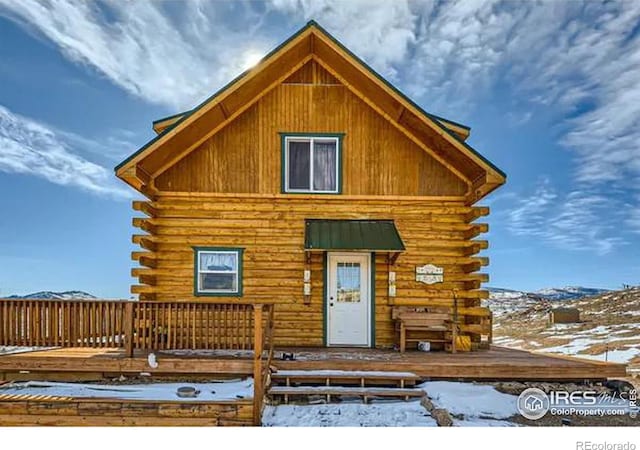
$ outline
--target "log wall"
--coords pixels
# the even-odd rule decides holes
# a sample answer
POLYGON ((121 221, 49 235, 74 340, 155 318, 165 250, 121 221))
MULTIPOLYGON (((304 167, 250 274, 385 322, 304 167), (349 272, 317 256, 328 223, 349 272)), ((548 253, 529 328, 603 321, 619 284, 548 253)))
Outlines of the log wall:
MULTIPOLYGON (((473 239, 487 230, 487 225, 472 223, 489 210, 467 206, 475 178, 460 174, 442 154, 443 138, 433 134, 417 142, 408 111, 386 103, 381 106, 373 92, 360 92, 319 59, 311 58, 292 74, 259 96, 258 100, 175 164, 166 163, 150 180, 152 202, 135 202, 133 207, 149 216, 134 218, 134 225, 144 232, 132 238, 143 250, 132 254, 140 266, 131 272, 140 282, 131 289, 144 300, 221 302, 275 302, 275 345, 323 346, 323 254, 317 253, 311 257, 312 295, 307 299, 303 294, 303 272, 305 268, 304 227, 306 218, 355 219, 393 219, 408 250, 390 267, 387 253, 375 255, 375 325, 377 346, 391 346, 395 338, 390 310, 394 305, 417 306, 452 306, 454 290, 460 300, 459 307, 465 308, 463 333, 480 327, 479 302, 487 293, 478 289, 487 276, 476 272, 488 261, 475 255, 487 246, 487 242, 473 239), (342 194, 335 195, 281 194, 282 151, 280 133, 342 133, 342 194), (244 247, 243 297, 194 297, 193 246, 244 247), (445 268, 445 282, 429 286, 415 281, 415 267, 429 262, 445 268), (397 297, 388 298, 388 270, 397 273, 397 297)), ((236 109, 222 105, 222 116, 236 109)))
POLYGON ((386 254, 376 254, 375 301, 376 346, 389 346, 394 342, 391 306, 452 306, 455 289, 466 323, 474 323, 480 299, 486 297, 486 291, 479 290, 481 282, 487 279, 486 275, 476 273, 488 260, 474 256, 488 244, 474 237, 487 230, 487 225, 472 223, 475 219, 488 213, 487 208, 465 206, 462 199, 388 198, 337 196, 268 196, 165 193, 152 202, 135 202, 134 208, 145 212, 150 217, 134 219, 134 224, 147 233, 133 237, 144 249, 132 256, 144 266, 132 270, 141 283, 132 287, 132 292, 139 294, 141 299, 171 301, 199 300, 205 302, 275 302, 275 345, 323 346, 323 254, 313 254, 311 259, 312 291, 310 301, 305 301, 303 293, 303 271, 305 267, 304 238, 305 218, 360 219, 393 219, 407 249, 390 268, 386 254), (243 297, 193 297, 194 275, 193 246, 244 247, 243 297), (415 266, 432 263, 445 268, 444 283, 428 285, 415 282, 415 266), (388 269, 396 271, 397 297, 388 297, 388 269))
POLYGON ((0 395, 0 426, 249 426, 253 425, 253 404, 251 400, 208 402, 179 402, 157 401, 100 399, 45 398, 32 396, 10 396, 0 395))

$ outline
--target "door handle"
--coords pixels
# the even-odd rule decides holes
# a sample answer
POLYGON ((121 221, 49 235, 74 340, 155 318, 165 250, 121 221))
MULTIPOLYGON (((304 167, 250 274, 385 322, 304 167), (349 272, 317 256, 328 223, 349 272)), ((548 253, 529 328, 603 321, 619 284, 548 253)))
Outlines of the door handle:
POLYGON ((332 297, 330 297, 330 307, 333 307, 334 305, 333 300, 335 299, 332 297))

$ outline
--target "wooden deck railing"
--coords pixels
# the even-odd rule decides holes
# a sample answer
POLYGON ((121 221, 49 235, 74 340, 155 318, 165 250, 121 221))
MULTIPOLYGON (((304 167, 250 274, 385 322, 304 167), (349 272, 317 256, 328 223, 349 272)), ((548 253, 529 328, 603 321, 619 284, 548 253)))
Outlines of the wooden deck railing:
MULTIPOLYGON (((269 327, 261 323, 258 331, 257 322, 257 304, 146 301, 15 299, 0 299, 0 346, 100 347, 125 348, 131 353, 135 350, 254 350, 258 336, 263 343, 269 327)), ((271 315, 261 315, 260 321, 266 321, 271 315)), ((272 308, 267 304, 265 310, 272 308)))
POLYGON ((225 350, 250 351, 253 356, 254 396, 254 424, 260 425, 265 388, 269 381, 269 372, 273 351, 274 305, 252 304, 149 301, 14 299, 0 299, 0 345, 5 346, 87 347, 124 348, 127 357, 134 357, 134 350, 225 350))
POLYGON ((138 349, 169 350, 187 349, 198 350, 252 350, 254 346, 254 306, 250 304, 225 304, 184 302, 140 301, 134 304, 133 313, 134 347, 138 349))
POLYGON ((113 301, 0 299, 0 345, 9 346, 91 347, 124 347, 125 335, 130 332, 125 323, 125 310, 126 302, 113 301))

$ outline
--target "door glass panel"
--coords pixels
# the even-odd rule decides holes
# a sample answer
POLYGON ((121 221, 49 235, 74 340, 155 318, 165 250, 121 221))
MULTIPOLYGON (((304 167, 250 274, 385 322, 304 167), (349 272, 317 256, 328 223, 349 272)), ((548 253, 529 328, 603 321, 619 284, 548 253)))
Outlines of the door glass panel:
POLYGON ((337 302, 350 303, 356 303, 361 301, 361 281, 360 276, 361 272, 360 267, 360 263, 344 262, 337 262, 337 302))

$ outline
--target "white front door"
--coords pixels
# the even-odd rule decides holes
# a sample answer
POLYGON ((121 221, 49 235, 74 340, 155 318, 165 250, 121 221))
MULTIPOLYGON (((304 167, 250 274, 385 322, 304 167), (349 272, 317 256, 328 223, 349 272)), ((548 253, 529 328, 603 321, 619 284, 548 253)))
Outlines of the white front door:
POLYGON ((370 255, 354 253, 328 253, 328 271, 327 308, 327 346, 370 346, 371 303, 370 298, 370 255))

